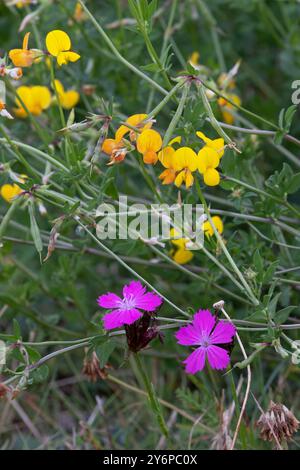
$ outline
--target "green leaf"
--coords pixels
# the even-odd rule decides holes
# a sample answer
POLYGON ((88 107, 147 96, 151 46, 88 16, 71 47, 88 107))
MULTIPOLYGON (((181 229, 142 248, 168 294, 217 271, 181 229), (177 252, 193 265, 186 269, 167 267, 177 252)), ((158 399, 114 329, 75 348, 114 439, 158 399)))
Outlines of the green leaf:
POLYGON ((298 307, 294 306, 288 306, 276 312, 272 317, 276 324, 277 325, 279 325, 285 322, 288 318, 291 312, 296 308, 298 307))
POLYGON ((30 374, 30 377, 33 383, 41 383, 46 381, 48 377, 49 373, 49 368, 46 364, 43 365, 39 367, 30 374))
POLYGON ((289 184, 287 192, 290 194, 292 194, 296 192, 300 189, 300 173, 295 173, 297 174, 293 175, 289 184))
POLYGON ((96 347, 96 353, 99 359, 100 364, 100 368, 104 368, 104 367, 107 363, 110 356, 116 347, 118 342, 110 340, 107 340, 107 341, 99 346, 96 347))
POLYGON ((42 258, 41 253, 42 255, 43 245, 38 225, 36 221, 35 214, 34 202, 30 201, 28 208, 29 209, 30 223, 30 227, 31 233, 36 249, 39 254, 41 260, 42 258))
POLYGON ((21 329, 19 324, 17 320, 15 319, 13 319, 13 331, 15 338, 20 339, 21 337, 21 329))

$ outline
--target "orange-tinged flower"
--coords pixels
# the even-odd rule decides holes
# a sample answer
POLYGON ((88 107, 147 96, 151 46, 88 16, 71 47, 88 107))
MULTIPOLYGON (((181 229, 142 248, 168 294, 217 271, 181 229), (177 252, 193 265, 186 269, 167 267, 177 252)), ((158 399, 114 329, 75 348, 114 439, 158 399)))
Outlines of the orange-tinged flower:
POLYGON ((160 135, 157 131, 150 129, 146 129, 138 136, 137 141, 137 149, 139 153, 143 154, 143 159, 144 163, 149 164, 156 164, 157 160, 158 160, 158 156, 157 152, 161 149, 162 143, 162 139, 160 135))
MULTIPOLYGON (((235 106, 227 101, 227 100, 223 98, 219 98, 218 101, 219 106, 220 106, 224 121, 228 124, 232 124, 234 121, 234 117, 230 110, 234 110, 235 106), (225 109, 227 108, 228 110, 225 109)), ((234 94, 231 94, 226 96, 234 103, 239 106, 241 105, 241 100, 239 96, 234 94)))
MULTIPOLYGON (((141 132, 152 127, 152 122, 151 120, 146 123, 142 122, 147 119, 147 114, 135 114, 131 116, 126 120, 126 123, 133 127, 138 128, 141 132)), ((129 132, 130 134, 130 139, 131 141, 135 141, 138 133, 133 130, 125 125, 121 125, 116 132, 115 137, 116 140, 119 141, 129 132)))
POLYGON ((39 57, 43 55, 43 51, 36 49, 28 49, 28 44, 29 40, 30 32, 25 34, 23 41, 22 49, 12 49, 9 53, 9 57, 13 63, 17 67, 30 67, 39 57))
POLYGON ((173 143, 181 143, 181 137, 176 137, 170 141, 168 145, 159 152, 158 157, 159 160, 166 169, 159 175, 159 179, 162 180, 162 184, 165 185, 170 184, 174 182, 176 177, 176 171, 173 165, 175 150, 172 146, 173 143))
POLYGON ((65 91, 64 87, 60 81, 59 80, 55 80, 54 82, 54 86, 58 95, 61 106, 66 109, 71 109, 75 107, 78 102, 79 101, 80 97, 79 93, 75 90, 69 90, 65 91))
POLYGON ((73 15, 73 19, 78 22, 81 22, 87 19, 87 16, 82 7, 80 3, 78 1, 75 6, 74 12, 73 15))
MULTIPOLYGON (((220 217, 218 216, 213 216, 212 219, 212 221, 217 231, 221 234, 223 233, 224 228, 223 223, 220 217)), ((212 225, 209 221, 203 222, 202 229, 207 237, 209 238, 210 237, 214 234, 214 231, 212 225)))
POLYGON ((192 173, 196 171, 198 167, 198 161, 196 153, 192 149, 188 147, 181 147, 175 151, 173 158, 173 167, 178 173, 174 182, 177 187, 180 187, 184 181, 187 189, 192 186, 194 181, 194 177, 193 177, 192 173))
POLYGON ((207 137, 206 137, 204 133, 200 131, 199 131, 195 133, 197 134, 196 135, 205 142, 206 146, 213 149, 217 151, 218 155, 221 158, 223 156, 224 152, 224 148, 225 148, 224 144, 224 140, 223 138, 211 139, 207 137))
POLYGON ((50 92, 48 88, 44 86, 21 86, 17 88, 16 92, 18 96, 16 99, 17 108, 14 108, 14 112, 17 117, 23 118, 27 117, 27 110, 34 115, 41 115, 42 111, 46 109, 50 106, 51 102, 51 96, 50 92), (22 102, 24 103, 25 107, 23 107, 22 102), (26 111, 25 106, 27 109, 26 111))
POLYGON ((203 174, 204 181, 206 185, 211 186, 215 186, 219 184, 220 180, 220 176, 216 168, 218 167, 220 159, 217 151, 212 148, 205 146, 198 153, 198 169, 201 174, 203 174))
POLYGON ((47 34, 46 39, 46 46, 48 51, 52 56, 56 57, 59 66, 69 63, 67 62, 76 62, 80 58, 79 54, 71 50, 71 40, 67 33, 63 31, 59 30, 53 30, 47 34))
POLYGON ((108 164, 109 165, 122 162, 127 154, 128 150, 124 144, 123 141, 118 142, 114 139, 108 138, 109 139, 105 139, 102 145, 101 150, 106 154, 110 156, 110 160, 108 164))

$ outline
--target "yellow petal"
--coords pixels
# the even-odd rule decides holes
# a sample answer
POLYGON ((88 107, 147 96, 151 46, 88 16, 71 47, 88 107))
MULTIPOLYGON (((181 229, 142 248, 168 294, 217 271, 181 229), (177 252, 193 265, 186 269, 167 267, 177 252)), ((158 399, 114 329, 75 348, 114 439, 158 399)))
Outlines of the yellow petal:
POLYGON ((61 82, 57 79, 54 80, 54 84, 53 88, 55 88, 56 92, 59 94, 63 94, 64 92, 64 88, 61 82))
POLYGON ((158 157, 160 161, 165 168, 170 168, 172 164, 175 151, 172 146, 167 146, 159 152, 158 157))
POLYGON ((66 64, 69 62, 75 62, 80 59, 80 55, 75 52, 69 51, 65 51, 67 52, 60 52, 57 57, 57 62, 59 66, 61 66, 66 64))
POLYGON ((171 240, 170 240, 172 244, 180 248, 183 248, 184 250, 187 241, 189 241, 185 238, 177 238, 179 237, 179 233, 173 226, 170 231, 170 236, 171 240))
POLYGON ((68 35, 68 34, 63 31, 59 30, 54 30, 50 32, 49 32, 46 37, 46 45, 48 52, 52 55, 56 57, 62 52, 65 51, 69 51, 71 47, 71 41, 68 35))
POLYGON ((217 151, 218 154, 220 158, 223 156, 224 152, 224 140, 223 138, 213 139, 213 140, 205 136, 205 134, 200 131, 196 132, 196 134, 199 138, 203 140, 207 146, 217 151))
MULTIPOLYGON (((131 116, 125 121, 131 126, 134 127, 138 127, 142 121, 143 121, 147 118, 147 114, 135 114, 131 116)), ((125 134, 131 131, 133 129, 131 129, 125 125, 121 125, 117 131, 116 130, 115 138, 118 142, 119 141, 123 138, 125 134)), ((152 126, 152 122, 151 121, 144 126, 143 125, 143 130, 150 128, 152 126)))
POLYGON ((69 90, 62 95, 61 99, 61 103, 62 107, 68 110, 74 108, 79 101, 80 97, 79 93, 77 91, 73 90, 69 90))
POLYGON ((175 143, 179 143, 180 144, 182 139, 181 136, 178 136, 174 138, 167 144, 170 146, 171 146, 175 143))
POLYGON ((205 184, 209 186, 215 186, 219 184, 220 180, 220 176, 218 172, 218 171, 213 168, 209 168, 203 175, 205 184))
POLYGON ((158 132, 151 129, 147 129, 140 134, 139 135, 137 139, 137 149, 140 153, 144 154, 149 151, 157 152, 161 149, 162 143, 162 139, 159 133, 158 132))
POLYGON ((218 232, 221 234, 223 233, 224 227, 223 223, 220 217, 218 216, 213 216, 212 219, 214 225, 218 232))
POLYGON ((13 63, 15 67, 28 67, 32 65, 35 59, 35 55, 34 51, 30 50, 18 49, 14 49, 9 51, 9 57, 13 63))
POLYGON ((209 146, 204 146, 198 153, 198 169, 200 173, 204 174, 208 168, 216 168, 219 164, 220 159, 218 154, 214 149, 207 147, 209 146))
POLYGON ((176 174, 174 170, 172 169, 166 169, 159 175, 159 179, 162 180, 162 184, 164 185, 171 184, 175 181, 176 174))
POLYGON ((183 182, 185 179, 185 172, 184 170, 180 172, 176 177, 174 182, 175 186, 180 187, 183 182))
POLYGON ((184 249, 178 249, 173 255, 173 259, 176 263, 180 264, 184 264, 188 263, 192 259, 194 255, 192 251, 184 249))
POLYGON ((16 196, 22 192, 22 189, 16 184, 4 184, 0 189, 0 193, 3 198, 4 199, 8 202, 12 202, 12 201, 16 196))
POLYGON ((185 181, 186 187, 187 189, 193 185, 194 179, 193 175, 192 174, 188 169, 186 172, 185 181))
POLYGON ((102 145, 102 146, 101 150, 108 155, 111 155, 113 151, 113 150, 117 148, 118 144, 115 139, 105 139, 102 145))
POLYGON ((27 32, 24 37, 23 42, 22 48, 24 49, 28 49, 28 44, 29 40, 30 32, 27 32))
POLYGON ((31 90, 32 98, 36 106, 40 106, 42 110, 46 109, 50 106, 51 102, 51 95, 49 89, 45 86, 33 86, 31 90))
POLYGON ((175 151, 174 158, 174 168, 178 171, 179 171, 184 168, 189 168, 191 172, 192 171, 196 171, 198 167, 198 161, 196 153, 190 148, 188 147, 182 147, 175 151))

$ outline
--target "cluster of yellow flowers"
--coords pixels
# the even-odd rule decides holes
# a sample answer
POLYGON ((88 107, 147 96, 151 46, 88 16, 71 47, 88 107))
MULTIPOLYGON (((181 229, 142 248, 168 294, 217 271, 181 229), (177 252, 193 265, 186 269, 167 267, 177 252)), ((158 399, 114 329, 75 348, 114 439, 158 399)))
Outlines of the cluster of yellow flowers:
POLYGON ((136 142, 136 148, 143 156, 144 163, 149 164, 156 164, 158 160, 166 168, 159 177, 164 185, 173 183, 179 188, 184 182, 187 188, 192 187, 194 180, 193 173, 198 170, 203 176, 205 184, 209 186, 215 186, 219 184, 220 180, 220 176, 217 168, 224 153, 225 146, 223 137, 212 140, 199 131, 197 135, 205 144, 197 154, 192 148, 184 146, 175 150, 173 146, 176 143, 181 144, 181 137, 177 137, 170 141, 166 147, 162 148, 162 139, 159 133, 151 128, 153 121, 147 121, 147 114, 136 114, 129 117, 125 123, 116 131, 114 139, 105 139, 102 145, 102 151, 110 156, 110 164, 124 160, 126 153, 135 148, 123 137, 128 134, 132 143, 136 142))
MULTIPOLYGON (((13 68, 6 65, 4 61, 0 61, 0 76, 8 76, 15 80, 19 80, 23 75, 22 69, 30 66, 41 61, 43 57, 46 57, 46 61, 49 60, 49 55, 55 57, 59 66, 76 61, 80 58, 80 55, 71 50, 71 40, 66 32, 59 30, 53 30, 48 33, 46 37, 46 45, 48 53, 38 49, 29 49, 29 42, 30 32, 26 33, 23 40, 22 48, 10 50, 8 55, 14 66, 13 68)), ((13 109, 16 116, 22 118, 26 117, 29 112, 34 115, 39 115, 55 101, 51 96, 50 90, 45 86, 19 86, 16 91, 17 96, 16 101, 17 107, 13 109)), ((65 91, 64 87, 59 80, 54 80, 53 86, 55 90, 61 106, 65 109, 71 109, 78 103, 80 96, 76 90, 69 90, 65 91)), ((0 98, 0 115, 10 118, 13 118, 6 110, 5 97, 3 92, 0 98)))

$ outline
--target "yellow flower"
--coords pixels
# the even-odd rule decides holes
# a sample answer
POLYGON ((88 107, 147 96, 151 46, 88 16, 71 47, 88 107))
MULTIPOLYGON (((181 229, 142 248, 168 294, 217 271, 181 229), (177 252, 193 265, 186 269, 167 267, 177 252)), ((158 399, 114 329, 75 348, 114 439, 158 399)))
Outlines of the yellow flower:
POLYGON ((46 46, 48 51, 52 56, 56 57, 59 66, 69 63, 67 62, 76 62, 81 56, 75 52, 71 51, 71 42, 70 38, 66 32, 59 30, 53 30, 47 34, 46 39, 46 46))
POLYGON ((189 239, 185 238, 175 238, 178 237, 178 233, 174 227, 170 231, 170 236, 174 238, 172 240, 171 238, 171 243, 176 246, 177 249, 172 251, 171 254, 174 261, 179 264, 185 264, 189 262, 193 257, 194 256, 192 251, 186 249, 186 245, 189 241, 189 239))
POLYGON ((10 203, 22 192, 22 190, 18 185, 14 183, 15 184, 4 184, 0 189, 0 193, 4 200, 10 203))
POLYGON ((174 159, 175 150, 172 146, 173 143, 181 143, 181 137, 176 137, 169 142, 168 145, 159 152, 158 157, 159 160, 166 169, 159 175, 159 179, 162 180, 162 184, 165 185, 170 184, 174 182, 176 177, 176 171, 173 165, 174 159))
POLYGON ((220 176, 216 168, 218 167, 220 159, 217 152, 213 149, 205 145, 198 153, 198 167, 199 171, 203 176, 205 184, 209 186, 215 186, 219 184, 220 180, 220 176))
POLYGON ((198 161, 196 153, 192 149, 188 147, 182 147, 175 151, 173 158, 173 166, 176 172, 178 172, 175 181, 175 186, 180 187, 184 181, 187 189, 192 186, 194 181, 194 177, 193 177, 192 173, 196 171, 198 167, 198 161))
MULTIPOLYGON (((226 108, 234 110, 235 106, 227 101, 227 100, 223 98, 219 98, 218 101, 219 106, 220 106, 224 121, 228 124, 232 124, 234 121, 234 116, 230 113, 231 112, 226 110, 226 108)), ((227 95, 230 100, 239 106, 241 105, 241 100, 238 95, 232 94, 228 94, 230 95, 227 95)))
POLYGON ((156 164, 158 157, 157 152, 161 149, 162 143, 162 139, 160 135, 157 131, 151 129, 147 129, 143 131, 139 135, 137 139, 137 149, 139 153, 143 154, 143 159, 144 163, 149 164, 156 164))
POLYGON ((42 111, 46 109, 50 106, 51 100, 51 96, 50 92, 48 88, 44 86, 21 86, 16 89, 16 92, 20 99, 16 98, 16 103, 18 107, 14 108, 14 112, 17 117, 24 118, 27 116, 27 112, 20 101, 21 99, 28 111, 34 115, 41 115, 42 111))
POLYGON ((26 6, 31 4, 32 3, 36 3, 36 0, 20 0, 16 2, 16 7, 18 8, 22 8, 26 6))
POLYGON ((62 84, 59 80, 55 80, 54 83, 55 88, 58 95, 61 106, 66 109, 71 109, 75 107, 78 102, 80 98, 80 97, 79 93, 75 90, 71 90, 65 91, 65 90, 62 84))
POLYGON ((78 22, 81 22, 87 19, 86 13, 84 11, 80 3, 78 1, 75 6, 74 12, 73 15, 73 19, 78 22))
POLYGON ((116 139, 106 138, 108 139, 105 139, 102 145, 101 150, 106 154, 110 156, 110 160, 108 164, 109 165, 122 162, 124 159, 126 155, 128 150, 127 149, 124 145, 122 141, 118 142, 117 143, 116 139))
MULTIPOLYGON (((126 123, 133 127, 140 129, 142 133, 142 131, 148 129, 152 127, 152 122, 151 120, 145 124, 141 124, 146 118, 147 120, 147 114, 135 114, 131 116, 126 120, 126 123)), ((116 141, 120 141, 129 131, 130 134, 130 139, 131 141, 135 141, 138 133, 133 130, 125 125, 121 125, 116 132, 115 137, 116 141)))
POLYGON ((25 34, 23 41, 22 49, 14 49, 10 50, 9 55, 9 57, 13 63, 16 67, 30 67, 38 58, 39 57, 43 55, 43 52, 37 49, 28 49, 28 44, 30 33, 31 32, 29 32, 25 34))
MULTIPOLYGON (((220 217, 218 216, 213 216, 212 219, 214 225, 217 231, 221 234, 223 233, 224 228, 223 223, 220 217)), ((208 221, 207 221, 202 225, 202 229, 207 237, 209 238, 210 237, 214 234, 213 228, 210 222, 208 221)))
POLYGON ((205 134, 200 131, 199 131, 195 133, 197 134, 196 135, 205 142, 206 146, 215 150, 216 150, 220 158, 223 156, 224 152, 224 140, 223 138, 213 139, 213 140, 205 136, 205 134))
POLYGON ((195 51, 194 51, 189 58, 189 63, 194 67, 195 67, 199 66, 199 62, 200 56, 199 52, 195 51))

